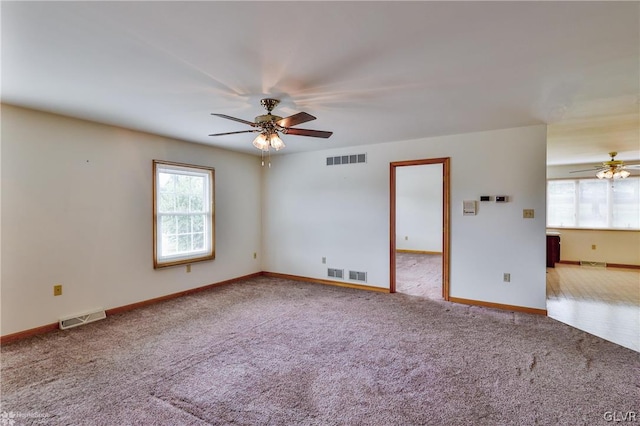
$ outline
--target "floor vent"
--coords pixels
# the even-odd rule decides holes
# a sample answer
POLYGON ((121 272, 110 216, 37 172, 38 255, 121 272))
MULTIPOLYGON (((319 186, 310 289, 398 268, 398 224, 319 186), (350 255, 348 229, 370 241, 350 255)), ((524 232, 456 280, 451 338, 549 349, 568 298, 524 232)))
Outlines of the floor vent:
POLYGON ((581 260, 580 262, 580 266, 592 266, 598 268, 605 268, 607 267, 607 263, 605 262, 593 262, 589 260, 581 260))
POLYGON ((106 313, 103 309, 91 312, 60 319, 59 324, 59 329, 67 329, 82 325, 99 320, 106 318, 106 313))
POLYGON ((352 154, 348 155, 327 157, 326 160, 326 166, 341 165, 359 163, 366 163, 366 153, 364 154, 352 154))
POLYGON ((342 269, 328 268, 328 276, 334 278, 343 278, 344 276, 344 270, 342 269))
POLYGON ((580 261, 580 266, 584 266, 599 267, 606 268, 606 262, 588 261, 580 261))
POLYGON ((353 271, 349 271, 349 279, 352 280, 360 281, 365 282, 367 281, 367 273, 365 272, 353 271))

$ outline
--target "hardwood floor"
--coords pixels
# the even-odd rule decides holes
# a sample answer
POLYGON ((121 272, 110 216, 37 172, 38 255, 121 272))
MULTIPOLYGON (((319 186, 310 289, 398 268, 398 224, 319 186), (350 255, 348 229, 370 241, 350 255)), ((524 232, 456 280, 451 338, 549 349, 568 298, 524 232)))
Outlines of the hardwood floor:
POLYGON ((548 316, 564 323, 636 351, 640 352, 640 270, 557 264, 555 268, 547 268, 547 304, 548 316))
MULTIPOLYGON (((633 350, 640 352, 640 270, 556 264, 556 268, 547 268, 547 309, 549 317, 584 331, 633 350)), ((396 258, 397 270, 397 292, 433 299, 441 299, 441 256, 399 253, 396 258)))

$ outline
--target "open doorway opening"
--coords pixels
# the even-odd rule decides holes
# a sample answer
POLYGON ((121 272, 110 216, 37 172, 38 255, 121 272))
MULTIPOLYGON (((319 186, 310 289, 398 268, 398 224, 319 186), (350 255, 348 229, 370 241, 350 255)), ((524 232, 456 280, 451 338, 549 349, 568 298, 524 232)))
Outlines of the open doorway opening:
POLYGON ((434 299, 441 298, 449 301, 449 158, 438 158, 390 163, 391 192, 390 235, 390 292, 400 292, 434 299))

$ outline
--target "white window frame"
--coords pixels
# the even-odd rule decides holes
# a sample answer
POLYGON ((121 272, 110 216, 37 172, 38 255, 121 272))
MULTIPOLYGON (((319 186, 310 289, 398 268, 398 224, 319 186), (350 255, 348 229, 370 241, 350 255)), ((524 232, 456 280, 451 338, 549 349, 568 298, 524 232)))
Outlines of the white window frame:
MULTIPOLYGON (((580 183, 587 181, 600 181, 599 179, 593 178, 578 178, 574 179, 561 178, 557 179, 547 179, 547 219, 550 215, 550 209, 553 207, 550 201, 548 188, 549 182, 564 181, 570 181, 575 183, 574 211, 575 217, 573 225, 555 225, 547 223, 547 228, 556 229, 583 229, 637 231, 640 230, 640 227, 613 227, 613 220, 614 214, 613 194, 614 186, 619 180, 607 181, 607 192, 606 196, 607 208, 607 225, 599 227, 587 226, 581 226, 580 221, 580 183)), ((640 179, 637 175, 625 179, 640 179)))
POLYGON ((215 259, 215 172, 214 168, 157 160, 153 160, 153 263, 155 269, 172 266, 181 265, 215 259), (167 212, 161 211, 160 200, 160 174, 172 174, 204 177, 205 181, 203 192, 204 205, 201 211, 175 212, 167 212), (162 244, 163 238, 162 217, 171 216, 200 216, 205 215, 203 235, 204 243, 204 249, 184 251, 180 253, 164 254, 162 244))

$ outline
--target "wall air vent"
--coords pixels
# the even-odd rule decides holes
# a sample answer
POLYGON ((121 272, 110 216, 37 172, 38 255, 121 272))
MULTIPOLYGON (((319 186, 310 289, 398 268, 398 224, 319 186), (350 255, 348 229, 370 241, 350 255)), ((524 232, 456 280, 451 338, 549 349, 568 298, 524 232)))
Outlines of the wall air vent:
POLYGON ((352 154, 348 155, 327 157, 326 160, 326 166, 341 165, 359 163, 366 163, 366 153, 364 154, 352 154))
POLYGON ((59 320, 59 328, 63 330, 86 324, 92 322, 106 318, 106 314, 105 310, 101 309, 94 311, 78 315, 63 318, 59 320))
POLYGON ((328 268, 328 277, 337 278, 341 278, 341 280, 344 276, 344 270, 342 269, 328 268))
POLYGON ((349 271, 349 279, 352 280, 360 281, 365 282, 367 281, 367 274, 366 272, 354 271, 349 271))

